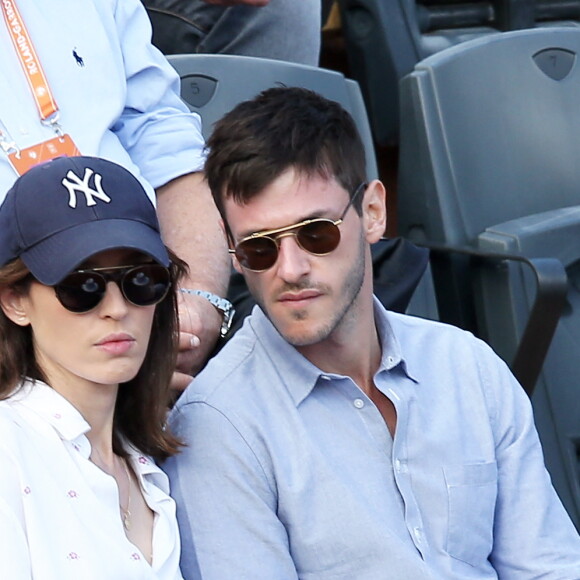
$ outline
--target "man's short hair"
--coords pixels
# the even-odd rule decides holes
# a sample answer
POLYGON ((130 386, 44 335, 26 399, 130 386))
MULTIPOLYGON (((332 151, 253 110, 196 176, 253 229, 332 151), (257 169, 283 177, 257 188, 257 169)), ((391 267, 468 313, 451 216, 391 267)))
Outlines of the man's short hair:
MULTIPOLYGON (((266 90, 253 99, 240 103, 219 121, 207 143, 209 152, 205 167, 206 178, 219 211, 225 221, 224 200, 231 197, 238 203, 246 203, 290 168, 307 176, 319 175, 325 178, 335 178, 342 187, 351 194, 366 178, 365 155, 364 147, 352 117, 341 105, 307 89, 294 87, 281 87, 266 90)), ((361 200, 353 205, 360 215, 361 200)))

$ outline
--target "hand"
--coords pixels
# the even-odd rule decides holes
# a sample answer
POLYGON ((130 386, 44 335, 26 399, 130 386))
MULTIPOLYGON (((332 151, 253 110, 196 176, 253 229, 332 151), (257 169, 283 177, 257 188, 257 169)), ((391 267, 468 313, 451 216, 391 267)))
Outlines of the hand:
POLYGON ((186 294, 179 292, 179 349, 176 368, 171 381, 171 388, 179 395, 193 379, 194 375, 203 367, 208 357, 214 348, 218 338, 222 320, 221 313, 203 297, 186 294))
POLYGON ((203 0, 209 4, 226 6, 241 5, 246 5, 258 7, 262 7, 268 4, 270 0, 203 0))

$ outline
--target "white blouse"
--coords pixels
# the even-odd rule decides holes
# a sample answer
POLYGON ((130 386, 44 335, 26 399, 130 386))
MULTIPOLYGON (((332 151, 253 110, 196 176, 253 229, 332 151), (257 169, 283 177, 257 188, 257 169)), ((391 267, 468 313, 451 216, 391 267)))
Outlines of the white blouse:
POLYGON ((89 461, 90 444, 85 434, 91 427, 67 400, 45 384, 26 382, 22 390, 8 400, 0 401, 0 578, 14 580, 135 580, 140 579, 182 580, 179 570, 179 540, 174 501, 168 495, 168 482, 166 476, 151 460, 134 449, 128 449, 132 466, 139 479, 146 502, 154 513, 153 557, 151 566, 138 548, 126 538, 119 513, 118 491, 115 480, 89 461))

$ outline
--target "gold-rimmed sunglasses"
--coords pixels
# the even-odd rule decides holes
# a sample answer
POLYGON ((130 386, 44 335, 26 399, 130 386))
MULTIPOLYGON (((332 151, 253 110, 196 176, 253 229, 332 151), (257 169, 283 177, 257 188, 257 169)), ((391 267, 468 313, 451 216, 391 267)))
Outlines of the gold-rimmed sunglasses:
POLYGON ((235 255, 242 267, 255 272, 262 272, 272 267, 278 259, 280 239, 286 236, 295 236, 298 245, 307 252, 314 255, 321 256, 331 253, 338 247, 341 237, 339 227, 342 223, 346 214, 360 193, 366 189, 367 183, 363 182, 356 188, 343 212, 337 220, 322 218, 308 219, 292 225, 270 230, 258 232, 244 238, 228 251, 235 255))

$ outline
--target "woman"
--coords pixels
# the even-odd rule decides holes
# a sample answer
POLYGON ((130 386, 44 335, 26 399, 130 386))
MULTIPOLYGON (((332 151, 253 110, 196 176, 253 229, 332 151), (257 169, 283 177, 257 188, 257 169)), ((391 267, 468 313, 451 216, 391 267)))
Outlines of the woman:
POLYGON ((17 580, 116 579, 179 579, 179 543, 174 504, 169 497, 166 477, 153 462, 176 452, 180 443, 163 427, 169 396, 169 380, 174 366, 177 335, 175 282, 184 272, 184 263, 169 255, 162 242, 154 208, 137 180, 126 170, 110 162, 90 157, 59 158, 34 168, 18 179, 0 208, 0 577, 17 580))

